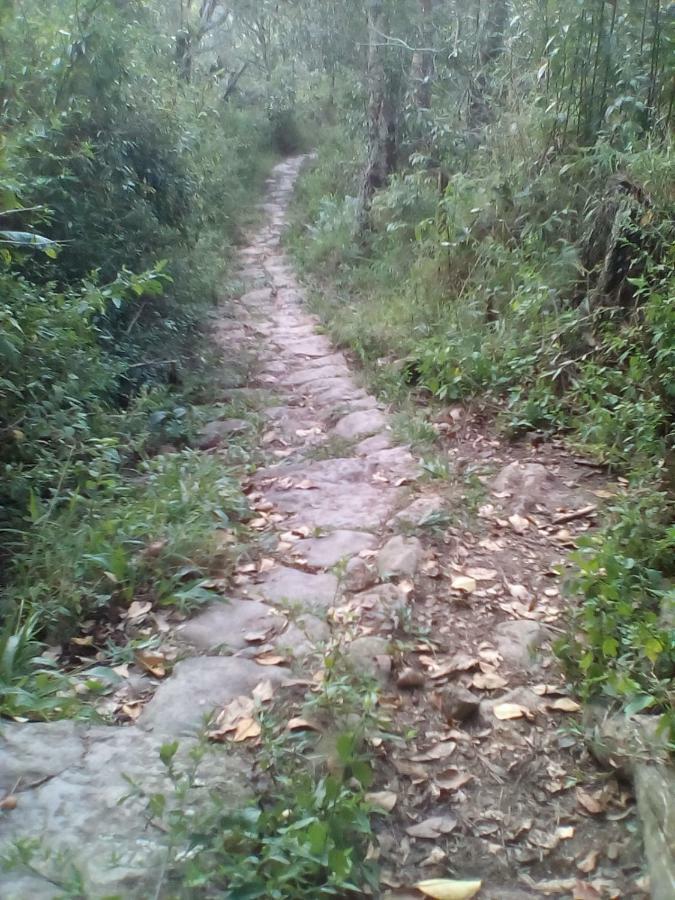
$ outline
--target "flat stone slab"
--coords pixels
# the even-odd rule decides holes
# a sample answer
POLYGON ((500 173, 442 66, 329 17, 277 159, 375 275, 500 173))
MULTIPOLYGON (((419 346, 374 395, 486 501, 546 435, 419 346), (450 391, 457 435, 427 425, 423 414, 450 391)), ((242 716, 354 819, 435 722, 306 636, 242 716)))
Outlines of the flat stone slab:
MULTIPOLYGON (((17 798, 17 807, 0 815, 0 853, 20 838, 38 842, 32 865, 49 878, 65 880, 67 867, 74 866, 83 879, 86 898, 120 897, 142 900, 155 895, 166 857, 165 836, 159 829, 148 827, 147 799, 135 794, 127 778, 139 785, 146 794, 162 793, 171 808, 172 787, 159 756, 162 740, 135 727, 95 726, 69 721, 46 723, 3 723, 0 762, 0 794, 13 793, 17 798)), ((223 803, 234 809, 242 805, 248 792, 248 771, 241 757, 213 747, 199 764, 199 777, 224 796, 223 803)), ((48 881, 18 869, 2 873, 2 900, 53 900, 64 892, 48 881)), ((175 762, 182 769, 194 740, 181 745, 175 762)), ((187 810, 199 803, 196 792, 183 800, 187 810)))
POLYGON ((420 468, 417 462, 408 450, 402 447, 392 447, 392 448, 381 450, 374 453, 367 457, 368 461, 376 464, 379 469, 392 477, 402 477, 413 480, 419 473, 420 468))
POLYGON ((332 353, 333 349, 328 339, 319 335, 304 340, 289 342, 286 348, 286 356, 292 356, 322 357, 332 353))
POLYGON ((311 393, 316 400, 326 405, 333 405, 337 403, 366 398, 367 394, 361 389, 356 387, 351 379, 346 377, 332 377, 319 379, 306 384, 303 388, 303 393, 311 393))
POLYGON ((294 545, 293 554, 301 557, 311 566, 322 568, 330 568, 342 560, 355 556, 363 550, 370 550, 375 548, 378 542, 375 536, 364 532, 345 530, 338 530, 320 537, 301 540, 294 545))
POLYGON ((247 292, 241 296, 239 302, 245 305, 254 305, 271 302, 272 297, 272 288, 257 288, 247 292))
POLYGON ((286 620, 283 616, 275 615, 271 607, 256 600, 235 599, 227 603, 215 604, 179 627, 176 633, 181 642, 189 644, 199 650, 208 652, 220 648, 224 651, 235 652, 252 645, 245 637, 251 633, 270 632, 270 640, 286 626, 286 620))
POLYGON ((383 450, 391 448, 391 434, 388 432, 381 432, 365 439, 360 442, 355 446, 354 451, 357 455, 365 457, 383 450))
POLYGON ((289 516, 284 525, 290 527, 306 526, 310 528, 333 528, 355 530, 374 530, 380 527, 390 516, 400 501, 400 489, 382 490, 380 485, 362 484, 346 488, 344 483, 325 483, 317 491, 295 490, 266 492, 267 496, 279 510, 289 516))
POLYGON ((333 430, 336 435, 345 439, 353 439, 366 436, 374 433, 386 427, 387 423, 386 417, 380 410, 364 410, 351 413, 340 420, 333 430))
POLYGON ((138 721, 140 726, 157 734, 173 738, 185 735, 194 735, 200 732, 213 711, 240 695, 250 695, 256 685, 267 678, 278 685, 288 676, 288 671, 276 666, 261 666, 248 659, 228 657, 192 657, 178 663, 170 677, 161 684, 154 696, 146 706, 138 721))
POLYGON ((251 593, 261 597, 270 602, 285 606, 292 606, 298 604, 311 609, 324 609, 334 604, 339 580, 333 575, 328 573, 314 574, 288 567, 280 566, 268 573, 264 583, 256 585, 251 588, 251 593))
POLYGON ((349 375, 348 371, 345 366, 335 365, 325 365, 313 367, 309 369, 304 369, 289 376, 284 379, 284 383, 291 386, 302 385, 321 379, 349 375))

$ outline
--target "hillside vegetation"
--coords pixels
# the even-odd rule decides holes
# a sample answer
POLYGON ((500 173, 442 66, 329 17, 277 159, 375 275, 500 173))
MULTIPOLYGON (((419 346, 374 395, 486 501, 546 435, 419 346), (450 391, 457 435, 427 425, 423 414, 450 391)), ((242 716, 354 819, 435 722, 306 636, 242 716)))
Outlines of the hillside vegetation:
POLYGON ((464 6, 422 1, 402 4, 371 3, 368 81, 364 84, 353 66, 342 67, 337 100, 332 93, 325 102, 338 122, 322 139, 317 160, 305 175, 297 199, 297 225, 292 240, 299 262, 329 290, 316 304, 337 340, 354 351, 386 399, 400 399, 411 393, 431 414, 445 403, 467 403, 488 412, 502 431, 515 439, 563 435, 569 444, 626 481, 626 490, 610 504, 604 529, 577 552, 578 575, 572 589, 581 598, 559 650, 570 671, 591 697, 602 693, 634 710, 671 711, 675 648, 672 626, 675 532, 672 519, 675 340, 673 105, 675 94, 675 13, 671 3, 509 3, 496 0, 464 6))
POLYGON ((0 709, 12 715, 58 716, 70 707, 69 692, 51 657, 40 656, 45 641, 69 658, 67 641, 89 620, 109 621, 137 596, 187 608, 210 597, 200 586, 213 556, 215 523, 241 519, 246 507, 234 474, 190 451, 210 404, 246 376, 246 360, 233 361, 224 372, 203 333, 210 311, 235 288, 228 271, 231 248, 251 218, 265 174, 275 156, 295 149, 298 137, 292 123, 293 86, 284 77, 259 74, 260 57, 246 15, 225 21, 217 5, 63 0, 54 3, 1 1, 0 8, 0 511, 1 556, 0 709), (211 45, 193 59, 190 49, 208 34, 211 45), (256 77, 240 83, 241 58, 247 61, 256 77))

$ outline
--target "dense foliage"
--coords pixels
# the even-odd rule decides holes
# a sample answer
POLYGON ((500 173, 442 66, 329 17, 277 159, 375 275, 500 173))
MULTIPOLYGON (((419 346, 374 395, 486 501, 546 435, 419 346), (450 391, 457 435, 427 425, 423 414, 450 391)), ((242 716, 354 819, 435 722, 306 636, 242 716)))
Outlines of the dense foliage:
POLYGON ((365 78, 358 71, 342 82, 340 123, 325 141, 299 189, 295 251, 308 272, 330 272, 334 287, 316 302, 337 338, 356 352, 381 390, 392 400, 412 390, 425 403, 473 401, 493 410, 500 427, 513 436, 564 433, 570 443, 630 482, 627 499, 608 512, 607 528, 578 553, 579 573, 574 586, 581 600, 560 651, 588 695, 606 694, 633 709, 671 709, 675 654, 672 624, 673 531, 672 526, 675 330, 675 251, 672 134, 675 93, 675 15, 671 3, 507 3, 500 0, 465 5, 421 0, 404 4, 378 3, 369 5, 370 49, 365 78))
POLYGON ((214 562, 214 525, 236 524, 246 512, 236 479, 187 450, 207 412, 205 406, 236 372, 216 373, 206 341, 198 336, 210 309, 228 290, 228 251, 251 216, 259 186, 275 153, 294 148, 300 134, 293 121, 293 98, 279 77, 231 83, 229 70, 216 61, 228 46, 248 55, 243 20, 223 22, 210 7, 197 11, 183 4, 63 0, 49 4, 3 0, 0 6, 0 414, 0 520, 2 571, 2 706, 6 712, 44 715, 64 708, 61 679, 45 670, 37 638, 53 643, 70 636, 90 617, 105 619, 139 595, 187 607, 209 596, 199 585, 214 562), (182 28, 208 28, 213 42, 186 73, 180 51, 182 28))

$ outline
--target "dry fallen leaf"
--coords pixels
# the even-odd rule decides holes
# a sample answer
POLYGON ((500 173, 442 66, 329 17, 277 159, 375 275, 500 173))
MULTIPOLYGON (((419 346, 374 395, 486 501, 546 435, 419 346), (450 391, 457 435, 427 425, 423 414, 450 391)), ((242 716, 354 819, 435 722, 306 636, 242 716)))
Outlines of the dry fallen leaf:
POLYGON ((166 659, 164 655, 158 652, 144 651, 137 651, 135 658, 137 663, 144 669, 156 677, 161 678, 165 677, 166 673, 166 659))
POLYGON ((506 687, 507 683, 506 679, 505 679, 495 672, 490 672, 484 673, 480 672, 475 674, 472 681, 473 686, 480 690, 496 690, 506 687))
POLYGON ((561 697, 546 705, 548 709, 567 712, 576 712, 581 709, 580 704, 571 698, 569 697, 561 697))
POLYGON ((591 884, 578 881, 574 884, 573 895, 573 900, 601 900, 603 894, 591 884))
POLYGON ((456 769, 449 769, 444 772, 438 773, 434 778, 435 782, 441 790, 450 791, 456 791, 474 778, 470 773, 460 771, 456 769))
POLYGON ((594 796, 581 788, 577 788, 576 795, 577 803, 587 812, 592 815, 596 815, 604 812, 606 808, 606 804, 601 800, 599 796, 594 796))
POLYGON ((121 712, 130 719, 135 721, 140 715, 143 710, 143 704, 139 701, 131 701, 125 704, 121 708, 121 712))
POLYGON ((586 874, 588 874, 594 871, 597 865, 600 854, 598 850, 591 850, 577 866, 580 871, 586 874))
POLYGON ((456 743, 453 741, 444 741, 438 743, 428 750, 418 753, 410 757, 411 762, 421 762, 439 760, 445 758, 453 753, 456 748, 456 743))
POLYGON ((261 726, 256 720, 250 717, 245 717, 238 722, 232 739, 235 742, 241 742, 250 739, 259 737, 261 733, 261 726))
POLYGON ((473 578, 466 576, 458 576, 452 579, 451 584, 452 589, 464 593, 473 593, 476 589, 476 582, 473 578))
POLYGON ((516 533, 521 534, 525 532, 529 527, 530 523, 527 519, 517 514, 510 516, 508 520, 512 528, 516 533))
POLYGON ((254 657, 255 661, 260 665, 267 666, 284 665, 287 661, 284 657, 271 653, 264 653, 254 657))
POLYGON ((287 723, 286 730, 290 731, 301 730, 309 730, 318 731, 320 730, 316 724, 301 717, 293 717, 287 723))
POLYGON ((141 618, 149 612, 152 608, 152 603, 148 601, 133 601, 128 608, 126 615, 127 619, 133 620, 141 618))
POLYGON ((521 718, 523 717, 532 718, 532 713, 525 707, 519 704, 513 703, 501 703, 503 704, 498 704, 493 708, 493 712, 496 718, 502 720, 507 720, 521 718))
POLYGON ((389 812, 393 809, 397 802, 397 795, 392 791, 383 790, 385 791, 365 793, 365 800, 378 809, 389 812))
POLYGON ((434 847, 420 864, 423 867, 428 867, 437 865, 442 862, 447 858, 447 854, 439 847, 434 847))
POLYGON ((452 816, 447 815, 443 816, 433 816, 415 825, 406 828, 406 832, 409 836, 422 839, 434 839, 438 838, 442 835, 451 833, 457 826, 457 819, 452 816))
POLYGON ((511 596, 516 600, 525 601, 530 598, 530 593, 524 585, 520 584, 508 584, 508 589, 511 596))
POLYGON ((12 794, 7 794, 0 802, 0 810, 4 810, 9 811, 13 810, 17 807, 18 803, 18 799, 16 795, 12 794))
POLYGON ((497 571, 493 569, 489 569, 481 567, 471 567, 466 570, 466 575, 472 578, 476 581, 491 581, 495 579, 497 575, 497 571))
POLYGON ((274 686, 270 680, 266 680, 260 682, 253 690, 252 694, 255 699, 262 703, 270 701, 273 697, 274 693, 274 686))
POLYGON ((463 881, 448 879, 432 879, 416 883, 415 887, 418 891, 435 900, 468 900, 476 895, 482 886, 482 881, 463 881))

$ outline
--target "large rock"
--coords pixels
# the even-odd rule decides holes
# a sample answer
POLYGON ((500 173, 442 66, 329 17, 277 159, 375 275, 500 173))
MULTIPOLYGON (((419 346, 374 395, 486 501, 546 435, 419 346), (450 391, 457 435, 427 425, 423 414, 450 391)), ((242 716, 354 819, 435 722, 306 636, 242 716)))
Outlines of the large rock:
POLYGON ((212 713, 236 697, 242 695, 250 695, 259 682, 270 679, 274 684, 280 684, 289 675, 288 671, 276 666, 261 666, 249 659, 226 657, 193 657, 178 663, 171 676, 163 682, 139 718, 138 723, 141 727, 168 738, 199 734, 212 713))
POLYGON ((240 434, 251 429, 251 423, 243 419, 227 418, 229 419, 217 420, 213 421, 204 426, 200 431, 197 444, 198 448, 202 450, 213 449, 234 435, 240 434))
POLYGON ((384 487, 369 480, 374 468, 364 460, 342 458, 326 460, 298 468, 290 467, 284 470, 265 470, 259 473, 256 479, 263 481, 273 471, 275 476, 288 475, 293 479, 297 472, 298 480, 309 480, 314 486, 313 491, 294 488, 285 490, 272 487, 264 493, 280 512, 288 514, 287 527, 305 526, 329 529, 366 530, 376 530, 389 517, 399 500, 401 489, 392 486, 384 487))
POLYGON ((507 492, 515 495, 539 493, 552 483, 553 477, 546 467, 537 463, 522 463, 518 461, 514 461, 501 470, 493 481, 493 489, 498 492, 507 492))
MULTIPOLYGON (((82 722, 3 724, 0 760, 0 795, 13 792, 17 799, 17 806, 0 814, 0 854, 21 838, 37 843, 33 864, 38 871, 58 882, 66 880, 71 867, 79 873, 84 885, 83 896, 96 900, 112 896, 141 900, 154 896, 167 858, 166 836, 159 828, 148 827, 147 799, 131 785, 136 784, 145 795, 160 794, 166 798, 167 808, 172 808, 173 787, 159 756, 162 740, 135 727, 90 727, 82 722)), ((199 765, 198 778, 220 793, 225 808, 237 809, 245 800, 249 791, 247 766, 236 755, 218 748, 208 752, 199 765)), ((46 880, 18 869, 2 873, 0 894, 4 900, 54 900, 65 892, 46 880)), ((188 816, 206 796, 204 791, 194 791, 180 801, 188 816)), ((189 763, 189 752, 195 742, 187 740, 179 749, 175 764, 180 771, 189 763)))
POLYGON ((642 825, 644 845, 648 863, 652 900, 672 900, 675 896, 675 769, 671 766, 661 765, 639 764, 635 772, 635 785, 639 812, 642 825))
POLYGON ((182 642, 189 644, 199 650, 209 652, 216 650, 231 653, 250 646, 246 636, 253 632, 269 632, 271 637, 282 630, 286 624, 286 619, 282 616, 274 614, 272 608, 260 601, 236 599, 230 602, 214 605, 177 628, 177 636, 182 642))
POLYGON ((391 645, 386 639, 375 636, 362 636, 352 641, 347 647, 346 656, 356 675, 374 678, 382 685, 386 684, 389 679, 391 671, 391 645))
POLYGON ((400 614, 405 609, 407 602, 407 597, 397 586, 391 583, 378 585, 366 591, 352 596, 353 600, 360 612, 361 621, 369 625, 376 625, 379 631, 384 632, 391 631, 398 627, 400 614))
POLYGON ((514 620, 500 623, 495 630, 495 635, 498 649, 504 660, 515 666, 527 668, 534 660, 537 650, 548 637, 548 632, 544 626, 534 620, 514 620))
POLYGON ((422 557, 422 547, 420 541, 414 537, 406 538, 401 535, 396 535, 390 539, 378 553, 377 562, 377 568, 382 578, 399 577, 414 577, 422 557))
POLYGON ((362 551, 375 548, 377 544, 376 536, 365 532, 345 530, 337 530, 317 538, 310 538, 299 541, 294 545, 293 553, 304 559, 311 566, 319 568, 330 568, 342 560, 356 555, 362 551))
POLYGON ((371 410, 362 410, 350 413, 341 419, 334 428, 334 434, 344 439, 351 440, 373 434, 385 428, 387 424, 387 420, 384 414, 376 409, 371 410))
POLYGON ((360 557, 354 557, 348 562, 345 572, 343 584, 346 590, 352 592, 357 592, 365 590, 374 585, 378 579, 377 572, 360 557))
POLYGON ((436 495, 428 495, 417 498, 395 515, 389 524, 393 526, 401 522, 407 523, 415 527, 421 527, 427 524, 432 524, 435 519, 441 516, 446 508, 446 503, 443 497, 436 495))
POLYGON ((300 386, 319 379, 348 375, 348 369, 343 365, 325 365, 308 368, 304 368, 298 372, 292 374, 284 379, 284 383, 291 386, 295 385, 300 386))
POLYGON ((312 609, 322 610, 334 605, 338 587, 338 579, 331 573, 314 574, 288 567, 280 566, 269 572, 263 583, 256 585, 250 591, 275 604, 290 607, 298 605, 312 609))

